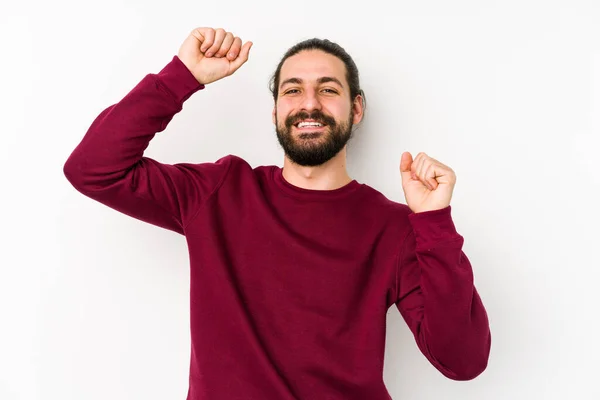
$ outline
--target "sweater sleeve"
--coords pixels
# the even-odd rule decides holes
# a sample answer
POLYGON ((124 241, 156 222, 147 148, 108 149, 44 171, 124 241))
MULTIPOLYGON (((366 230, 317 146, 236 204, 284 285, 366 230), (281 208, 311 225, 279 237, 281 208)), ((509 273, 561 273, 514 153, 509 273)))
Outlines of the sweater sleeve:
POLYGON ((142 155, 156 133, 164 130, 175 114, 182 110, 183 104, 194 92, 204 89, 176 55, 172 60, 157 74, 148 74, 121 100, 102 111, 93 122, 81 141, 64 164, 63 171, 68 181, 82 194, 127 215, 151 224, 183 234, 187 222, 191 220, 199 207, 218 187, 226 173, 232 158, 225 157, 213 163, 191 164, 186 163, 164 164, 142 155))
POLYGON ((487 367, 491 344, 491 336, 487 314, 481 299, 474 285, 473 272, 470 262, 462 250, 464 239, 457 233, 451 215, 451 206, 439 210, 409 214, 409 221, 412 226, 403 242, 398 262, 396 306, 412 332, 420 350, 433 366, 445 376, 454 380, 470 380, 481 374, 487 367))

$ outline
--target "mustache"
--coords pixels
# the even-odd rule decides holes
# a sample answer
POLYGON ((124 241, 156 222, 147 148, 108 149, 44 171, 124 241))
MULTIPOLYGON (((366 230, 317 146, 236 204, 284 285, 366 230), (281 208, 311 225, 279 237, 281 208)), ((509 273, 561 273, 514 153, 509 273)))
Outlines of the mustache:
POLYGON ((335 126, 336 123, 334 118, 326 115, 319 111, 317 109, 310 114, 306 112, 301 112, 295 115, 287 117, 285 123, 286 127, 290 128, 297 123, 303 120, 308 119, 312 119, 316 121, 325 125, 331 126, 335 126))

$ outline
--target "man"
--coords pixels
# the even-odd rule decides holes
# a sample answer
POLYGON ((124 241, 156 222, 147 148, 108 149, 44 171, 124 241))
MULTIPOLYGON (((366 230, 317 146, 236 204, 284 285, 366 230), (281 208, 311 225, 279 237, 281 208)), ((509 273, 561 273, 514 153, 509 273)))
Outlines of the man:
POLYGON ((392 202, 375 190, 350 178, 346 170, 346 145, 353 127, 363 118, 364 100, 359 84, 358 71, 350 56, 336 43, 315 39, 297 44, 282 59, 273 78, 273 117, 278 139, 285 152, 284 167, 264 166, 254 168, 234 154, 209 163, 166 165, 142 155, 154 135, 163 130, 192 94, 235 72, 248 60, 251 44, 222 29, 197 28, 186 38, 177 55, 157 74, 149 74, 120 101, 104 110, 95 120, 64 166, 64 174, 78 191, 114 209, 141 220, 185 235, 189 247, 191 275, 191 359, 188 400, 222 399, 289 400, 312 399, 376 400, 391 399, 383 381, 386 311, 395 304, 414 336, 418 347, 431 364, 451 380, 475 379, 487 366, 491 339, 486 311, 475 288, 470 262, 462 251, 463 239, 456 231, 450 213, 450 199, 456 179, 453 170, 425 154, 402 153, 400 172, 407 205, 392 202))

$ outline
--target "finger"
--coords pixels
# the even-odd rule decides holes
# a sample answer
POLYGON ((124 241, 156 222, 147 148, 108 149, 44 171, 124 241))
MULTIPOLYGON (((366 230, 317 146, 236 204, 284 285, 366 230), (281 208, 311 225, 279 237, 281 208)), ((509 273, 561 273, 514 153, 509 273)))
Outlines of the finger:
POLYGON ((428 160, 424 158, 422 158, 422 160, 417 170, 417 178, 421 183, 425 184, 425 178, 424 173, 429 164, 428 160))
POLYGON ((196 42, 198 46, 201 46, 205 40, 204 29, 202 28, 195 28, 191 33, 186 40, 186 41, 190 40, 196 42))
POLYGON ((404 152, 401 157, 400 170, 402 172, 410 172, 411 170, 411 164, 413 163, 413 159, 411 153, 409 152, 404 152))
POLYGON ((401 177, 403 182, 407 182, 410 180, 411 176, 411 166, 413 162, 413 160, 412 156, 410 152, 404 152, 401 157, 400 167, 401 177))
POLYGON ((431 162, 427 167, 424 173, 424 182, 428 187, 431 190, 435 190, 436 187, 437 189, 438 184, 437 180, 435 178, 437 173, 438 167, 435 163, 431 162))
POLYGON ((226 35, 225 29, 219 28, 215 31, 215 35, 212 46, 206 51, 206 56, 208 57, 212 57, 220 48, 226 35))
POLYGON ((239 54, 237 58, 231 62, 232 72, 233 72, 238 69, 248 60, 250 48, 252 47, 253 43, 249 41, 245 43, 241 49, 239 54))
POLYGON ((215 32, 212 28, 208 28, 201 32, 201 33, 204 37, 204 39, 201 46, 201 52, 204 53, 212 46, 215 36, 215 32))
POLYGON ((229 50, 227 57, 230 61, 234 60, 238 55, 240 52, 242 46, 242 42, 241 38, 237 37, 235 37, 233 42, 229 50))
POLYGON ((415 157, 411 165, 411 171, 410 169, 411 177, 414 179, 416 179, 416 173, 418 164, 420 161, 422 157, 422 153, 418 153, 415 157))
POLYGON ((424 154, 425 153, 419 153, 415 162, 414 173, 414 179, 418 180, 422 180, 422 172, 425 161, 426 163, 426 158, 424 154))
POLYGON ((226 56, 226 55, 230 48, 234 40, 234 36, 231 32, 227 32, 224 39, 222 44, 219 50, 216 52, 215 57, 220 58, 226 56))

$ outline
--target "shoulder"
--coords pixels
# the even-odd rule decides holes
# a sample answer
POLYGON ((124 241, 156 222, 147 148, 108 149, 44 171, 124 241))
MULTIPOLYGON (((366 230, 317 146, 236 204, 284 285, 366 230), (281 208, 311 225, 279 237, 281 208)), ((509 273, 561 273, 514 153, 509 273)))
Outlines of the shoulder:
POLYGON ((252 170, 252 168, 248 162, 241 157, 234 154, 228 154, 213 161, 209 161, 197 163, 181 163, 178 165, 185 165, 190 166, 199 171, 206 172, 211 170, 215 171, 219 171, 225 174, 229 172, 239 173, 245 171, 252 170))
POLYGON ((246 182, 250 180, 263 180, 278 166, 272 165, 263 165, 255 166, 251 165, 249 161, 238 155, 234 154, 227 154, 214 161, 192 164, 191 165, 197 172, 205 174, 207 173, 220 176, 224 182, 229 182, 232 184, 236 184, 242 181, 246 182))
POLYGON ((228 165, 230 171, 230 175, 235 176, 239 176, 252 175, 261 178, 267 175, 278 167, 274 165, 261 165, 253 166, 250 162, 243 158, 237 155, 233 154, 228 155, 223 157, 217 162, 222 162, 228 165))
POLYGON ((405 204, 391 199, 378 190, 366 184, 362 184, 365 195, 365 204, 374 208, 376 207, 382 211, 387 217, 402 218, 408 220, 408 215, 414 212, 405 204))
POLYGON ((378 190, 366 184, 362 184, 362 195, 359 201, 356 205, 357 215, 361 215, 362 218, 367 218, 374 224, 381 227, 383 231, 388 232, 396 236, 404 236, 411 228, 409 216, 414 213, 406 204, 393 200, 378 190))

